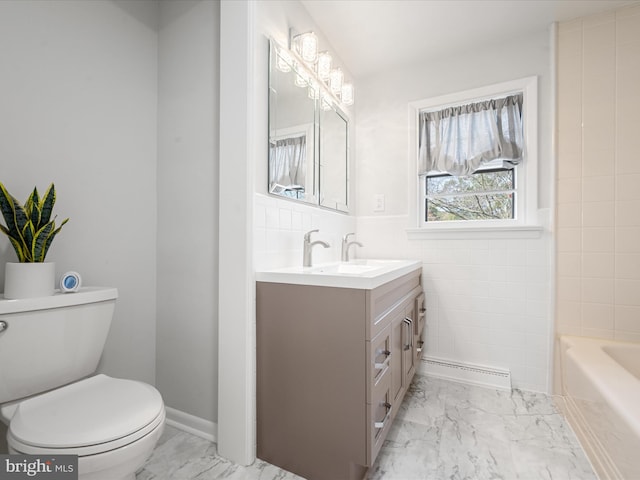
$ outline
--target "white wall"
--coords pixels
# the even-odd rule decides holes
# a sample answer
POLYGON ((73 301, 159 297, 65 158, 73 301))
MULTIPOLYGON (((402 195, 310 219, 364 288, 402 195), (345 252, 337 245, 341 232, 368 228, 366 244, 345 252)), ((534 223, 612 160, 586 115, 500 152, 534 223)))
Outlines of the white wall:
POLYGON ((156 382, 167 406, 212 422, 217 421, 218 351, 218 200, 219 56, 219 2, 211 0, 160 1, 158 113, 158 137, 157 332, 157 364, 156 382))
POLYGON ((483 50, 470 50, 464 55, 378 75, 358 81, 357 116, 357 228, 359 240, 366 246, 361 253, 365 257, 415 258, 423 260, 423 277, 428 300, 427 355, 450 360, 511 369, 513 386, 538 391, 549 391, 551 316, 550 274, 552 253, 550 235, 547 230, 540 239, 518 239, 408 240, 405 230, 409 224, 408 104, 414 101, 535 75, 539 76, 539 197, 540 217, 548 223, 554 165, 552 160, 551 137, 552 112, 550 32, 540 32, 483 50), (373 194, 385 194, 386 210, 380 213, 373 212, 373 194))
MULTIPOLYGON (((155 377, 156 249, 156 149, 157 62, 156 6, 148 2, 68 1, 42 2, 5 0, 0 3, 0 179, 14 195, 23 200, 35 185, 43 192, 50 182, 55 182, 58 198, 55 211, 60 219, 71 218, 54 242, 46 260, 56 262, 58 275, 72 269, 80 272, 86 285, 105 285, 118 287, 119 293, 115 316, 100 368, 105 373, 154 383, 155 377)), ((0 265, 15 260, 15 255, 4 234, 0 239, 0 265)))

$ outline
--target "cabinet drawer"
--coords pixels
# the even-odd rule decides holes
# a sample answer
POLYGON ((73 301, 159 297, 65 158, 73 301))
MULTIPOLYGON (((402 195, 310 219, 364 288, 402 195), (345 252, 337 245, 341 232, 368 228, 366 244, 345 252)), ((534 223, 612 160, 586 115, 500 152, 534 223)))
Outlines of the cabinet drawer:
POLYGON ((391 387, 390 382, 390 375, 384 374, 373 390, 372 402, 368 407, 368 427, 369 433, 368 466, 371 466, 377 455, 391 426, 395 412, 393 411, 391 387))
POLYGON ((367 403, 371 403, 372 399, 373 391, 379 383, 383 381, 384 377, 389 375, 391 364, 392 347, 391 342, 391 329, 388 325, 383 331, 370 342, 367 342, 367 353, 369 361, 367 387, 367 403))
POLYGON ((371 319, 366 325, 366 339, 371 339, 376 337, 391 320, 393 316, 393 310, 398 307, 398 304, 404 302, 408 297, 421 289, 420 282, 420 269, 415 271, 377 288, 373 290, 367 291, 366 307, 367 311, 367 317, 371 319))

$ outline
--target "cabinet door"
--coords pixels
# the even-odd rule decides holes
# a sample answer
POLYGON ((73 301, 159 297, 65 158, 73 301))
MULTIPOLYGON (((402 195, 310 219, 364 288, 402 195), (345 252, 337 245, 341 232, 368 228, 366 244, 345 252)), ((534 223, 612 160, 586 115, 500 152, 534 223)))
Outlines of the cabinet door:
POLYGON ((403 362, 404 364, 404 348, 406 344, 406 330, 405 313, 404 308, 400 308, 394 314, 391 325, 392 329, 391 334, 391 355, 390 359, 391 369, 391 389, 393 404, 400 399, 404 391, 405 384, 403 362))
POLYGON ((415 372, 415 330, 416 314, 415 303, 412 301, 405 309, 403 322, 405 327, 402 329, 403 337, 402 345, 403 367, 403 384, 405 389, 408 387, 415 372))
POLYGON ((415 323, 415 336, 414 340, 415 346, 414 350, 416 367, 423 354, 424 338, 424 334, 426 322, 426 305, 424 292, 416 297, 415 305, 417 320, 415 323))

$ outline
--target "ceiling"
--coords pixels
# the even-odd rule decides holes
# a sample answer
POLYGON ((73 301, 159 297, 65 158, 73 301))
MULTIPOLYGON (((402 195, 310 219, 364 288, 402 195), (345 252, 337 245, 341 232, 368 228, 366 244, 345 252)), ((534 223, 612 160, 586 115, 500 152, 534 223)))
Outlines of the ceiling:
POLYGON ((515 37, 546 29, 553 21, 564 21, 605 11, 640 2, 627 0, 300 0, 324 34, 331 42, 331 47, 341 58, 354 77, 359 78, 392 68, 464 52, 471 46, 475 47, 503 42, 515 37))

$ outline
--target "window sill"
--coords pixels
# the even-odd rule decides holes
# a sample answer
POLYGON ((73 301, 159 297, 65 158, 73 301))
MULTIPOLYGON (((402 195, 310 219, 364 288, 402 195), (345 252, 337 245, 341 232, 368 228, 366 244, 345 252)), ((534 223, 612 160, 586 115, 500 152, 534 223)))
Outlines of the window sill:
POLYGON ((544 229, 542 225, 511 225, 507 226, 490 226, 434 227, 412 228, 406 230, 408 239, 413 240, 446 239, 533 239, 540 238, 544 229))

